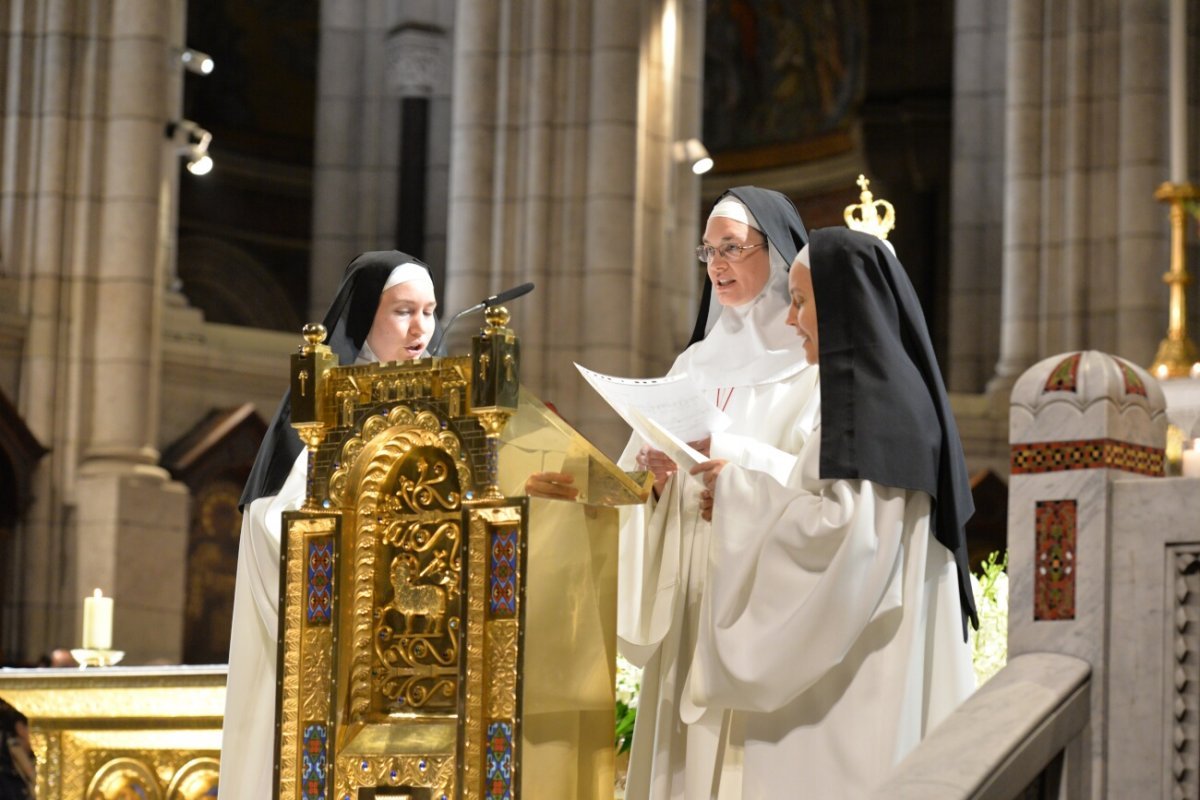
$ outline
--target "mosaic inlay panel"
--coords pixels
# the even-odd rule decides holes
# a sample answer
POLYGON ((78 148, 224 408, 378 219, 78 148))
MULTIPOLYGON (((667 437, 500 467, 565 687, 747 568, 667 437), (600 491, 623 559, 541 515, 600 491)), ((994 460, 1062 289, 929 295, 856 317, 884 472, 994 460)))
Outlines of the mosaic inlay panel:
POLYGON ((496 720, 488 725, 487 733, 485 797, 488 800, 512 800, 513 762, 512 742, 513 728, 511 723, 496 720))
POLYGON ((325 725, 320 723, 311 723, 305 727, 303 735, 303 757, 301 781, 301 800, 325 800, 327 780, 327 730, 325 725))
POLYGON ((1037 501, 1035 515, 1035 541, 1034 620, 1069 620, 1075 617, 1077 505, 1075 500, 1037 501))
POLYGON ((1011 446, 1010 464, 1011 474, 1030 474, 1083 469, 1117 469, 1158 478, 1164 475, 1165 454, 1163 449, 1106 439, 1084 440, 1015 444, 1011 446))
POLYGON ((307 598, 306 607, 307 621, 309 625, 329 625, 332 619, 333 563, 333 537, 313 537, 307 541, 307 598))
POLYGON ((1075 353, 1062 361, 1050 372, 1042 392, 1064 391, 1069 392, 1077 392, 1077 383, 1078 369, 1083 353, 1075 353))
POLYGON ((510 618, 516 616, 518 539, 519 528, 497 528, 492 535, 490 566, 490 609, 492 618, 510 618))
POLYGON ((1127 395, 1139 395, 1143 397, 1148 397, 1147 390, 1142 380, 1136 373, 1130 365, 1120 359, 1113 357, 1114 361, 1121 370, 1124 381, 1124 390, 1127 395))

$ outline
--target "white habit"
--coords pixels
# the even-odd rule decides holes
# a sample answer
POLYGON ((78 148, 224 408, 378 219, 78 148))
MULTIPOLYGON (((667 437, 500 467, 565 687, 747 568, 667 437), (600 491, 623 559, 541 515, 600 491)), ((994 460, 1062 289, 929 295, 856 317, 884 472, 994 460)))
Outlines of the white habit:
POLYGON ((307 459, 307 451, 302 451, 277 495, 262 497, 245 506, 241 530, 233 612, 219 781, 221 797, 236 800, 271 797, 274 748, 279 571, 282 512, 300 509, 304 502, 307 459))
MULTIPOLYGON (((680 537, 681 560, 703 576, 688 576, 687 585, 705 587, 699 603, 674 591, 676 606, 684 598, 688 625, 678 632, 681 610, 648 666, 651 675, 674 654, 676 673, 645 683, 638 714, 654 714, 654 739, 643 729, 636 757, 657 759, 651 784, 639 784, 629 798, 861 798, 975 687, 968 649, 962 640, 957 578, 953 555, 930 535, 930 496, 858 480, 819 480, 820 427, 809 436, 785 485, 761 473, 729 465, 718 478, 712 530, 695 525, 692 545, 680 537), (712 751, 705 759, 692 744, 699 732, 712 751)), ((642 593, 666 594, 667 587, 647 575, 642 593)))
MULTIPOLYGON (((622 511, 618 622, 618 647, 623 656, 644 670, 627 786, 627 798, 706 798, 718 755, 720 730, 704 725, 684 725, 679 717, 679 695, 694 653, 699 616, 708 578, 710 524, 699 517, 700 482, 682 472, 669 479, 659 501, 622 511), (684 759, 696 768, 684 770, 684 759)), ((718 404, 734 421, 727 431, 712 436, 711 455, 785 480, 795 464, 795 455, 809 437, 819 412, 817 367, 800 363, 789 373, 752 385, 717 387, 702 385, 718 404)), ((642 440, 634 435, 620 464, 630 470, 642 440)), ((688 368, 694 347, 682 354, 669 375, 688 368)))

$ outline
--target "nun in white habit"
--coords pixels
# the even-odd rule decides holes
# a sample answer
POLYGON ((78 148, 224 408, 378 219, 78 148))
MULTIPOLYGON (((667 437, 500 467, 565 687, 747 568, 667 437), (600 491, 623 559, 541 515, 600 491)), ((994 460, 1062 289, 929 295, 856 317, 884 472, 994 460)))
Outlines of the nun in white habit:
MULTIPOLYGON (((299 509, 304 502, 307 455, 290 422, 290 397, 286 394, 264 438, 241 499, 243 513, 235 591, 219 781, 222 798, 271 798, 274 751, 279 566, 282 512, 299 509)), ((330 332, 327 341, 342 363, 374 363, 414 359, 423 356, 436 329, 434 288, 427 265, 399 251, 366 252, 352 261, 323 323, 330 332)))
MULTIPOLYGON (((715 296, 712 312, 704 303, 692 344, 677 359, 669 374, 685 373, 733 422, 726 430, 712 434, 707 445, 712 456, 782 480, 791 473, 797 454, 807 439, 818 416, 817 369, 806 360, 801 342, 787 329, 787 266, 808 237, 792 201, 779 193, 754 187, 737 187, 721 197, 710 214, 698 255, 707 265, 706 293, 715 296)), ((686 721, 680 714, 681 692, 696 653, 702 600, 706 593, 712 547, 710 525, 700 517, 701 482, 675 473, 675 465, 634 435, 619 462, 624 469, 651 468, 656 474, 656 496, 643 507, 623 510, 620 546, 618 644, 621 654, 644 670, 627 784, 628 798, 708 798, 736 778, 742 754, 728 740, 729 717, 719 712, 686 721)))
POLYGON ((728 750, 742 753, 737 784, 720 775, 720 798, 866 798, 923 737, 974 689, 965 633, 974 617, 963 528, 973 509, 961 445, 917 298, 901 264, 879 238, 843 229, 816 230, 791 270, 789 324, 821 371, 822 419, 801 449, 794 470, 783 481, 716 458, 692 470, 706 482, 701 509, 712 521, 711 543, 704 559, 708 586, 699 608, 693 660, 682 690, 682 720, 685 726, 726 719, 728 750))

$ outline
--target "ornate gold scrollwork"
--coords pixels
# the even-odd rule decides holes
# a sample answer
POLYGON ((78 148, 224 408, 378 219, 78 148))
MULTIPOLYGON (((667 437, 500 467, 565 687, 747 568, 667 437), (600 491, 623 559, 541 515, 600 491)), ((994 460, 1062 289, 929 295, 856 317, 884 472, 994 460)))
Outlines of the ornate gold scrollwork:
POLYGON ((373 415, 361 423, 360 445, 346 441, 337 473, 330 480, 330 495, 340 506, 355 497, 353 542, 344 552, 353 556, 353 602, 351 631, 350 718, 365 721, 401 711, 453 715, 457 705, 459 656, 461 645, 461 509, 464 486, 471 486, 469 468, 461 455, 461 442, 433 413, 397 406, 386 415, 373 415))
POLYGON ((445 522, 430 536, 424 535, 420 525, 396 526, 408 528, 407 535, 401 537, 390 562, 391 595, 387 603, 377 609, 374 643, 381 668, 376 688, 388 711, 412 711, 451 706, 456 703, 458 658, 461 636, 460 625, 461 613, 450 613, 458 607, 461 565, 458 559, 460 532, 457 522, 445 522))
POLYGON ((516 620, 496 620, 486 623, 487 635, 486 653, 491 684, 487 692, 487 715, 494 719, 513 719, 516 715, 516 701, 517 661, 519 628, 516 620))
POLYGON ((359 787, 407 786, 418 787, 430 787, 433 797, 445 796, 455 797, 455 759, 429 756, 396 756, 366 759, 356 756, 338 757, 333 797, 357 796, 356 792, 359 787))

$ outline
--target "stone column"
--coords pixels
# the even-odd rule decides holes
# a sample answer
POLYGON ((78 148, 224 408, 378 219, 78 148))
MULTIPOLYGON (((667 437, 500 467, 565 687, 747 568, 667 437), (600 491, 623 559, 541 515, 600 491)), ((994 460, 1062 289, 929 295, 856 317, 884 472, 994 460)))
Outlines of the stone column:
POLYGON ((1151 3, 1120 3, 1119 129, 1120 133, 1115 188, 1117 245, 1116 250, 1115 321, 1112 344, 1106 345, 1142 364, 1150 364, 1168 325, 1168 290, 1160 278, 1170 268, 1168 208, 1154 200, 1153 191, 1169 177, 1167 165, 1167 96, 1168 2, 1151 3))
POLYGON ((955 3, 951 229, 949 358, 945 366, 951 391, 975 393, 982 391, 999 357, 1004 186, 1006 62, 1008 3, 991 0, 959 0, 955 3))
MULTIPOLYGON (((514 326, 523 340, 522 382, 563 411, 566 418, 614 455, 628 431, 580 381, 571 361, 620 375, 661 375, 685 343, 694 316, 699 270, 693 268, 689 249, 697 236, 698 181, 673 160, 673 142, 698 135, 703 29, 702 7, 677 0, 621 0, 617 3, 500 2, 460 1, 456 17, 446 307, 456 310, 515 283, 534 281, 538 291, 512 304, 514 326)), ((464 320, 448 341, 452 350, 460 349, 478 320, 464 320)))
POLYGON ((397 110, 383 107, 384 79, 383 36, 369 36, 369 17, 379 4, 322 1, 321 5, 315 123, 313 186, 313 224, 311 257, 309 318, 318 321, 335 293, 347 263, 360 251, 385 248, 365 243, 377 241, 380 222, 386 219, 389 232, 394 218, 396 151, 383 143, 395 142, 398 131, 397 110))
POLYGON ((402 97, 417 91, 429 99, 430 149, 426 180, 426 259, 438 274, 444 258, 448 123, 448 32, 454 24, 454 3, 412 0, 384 3, 371 3, 322 0, 320 12, 320 33, 315 124, 313 235, 310 277, 310 318, 319 319, 330 302, 350 260, 362 251, 396 248, 397 197, 402 177, 399 172, 402 97))
POLYGON ((989 389, 1001 393, 1032 362, 1051 353, 1081 347, 1095 347, 1120 354, 1137 363, 1149 363, 1165 325, 1167 293, 1158 278, 1168 265, 1166 212, 1153 199, 1153 191, 1165 177, 1166 60, 1166 3, 1118 3, 1111 0, 1054 3, 1043 0, 1010 0, 1003 262, 1003 291, 1000 355, 989 389))
MULTIPOLYGON (((1081 797, 1107 797, 1106 768, 1111 721, 1126 710, 1109 706, 1111 688, 1110 652, 1124 646, 1124 633, 1113 621, 1128 612, 1114 606, 1110 589, 1129 563, 1112 561, 1116 537, 1137 537, 1137 531, 1111 528, 1112 484, 1125 479, 1163 475, 1166 422, 1164 397, 1158 383, 1144 370, 1123 359, 1096 351, 1059 354, 1037 363, 1021 376, 1013 388, 1010 419, 1011 467, 1008 519, 1009 573, 1009 657, 1035 652, 1056 652, 1080 657, 1092 665, 1091 720, 1082 744, 1081 763, 1070 768, 1082 770, 1081 797)), ((1163 624, 1161 618, 1141 624, 1163 624)))
POLYGON ((96 587, 115 597, 114 647, 128 651, 131 660, 179 658, 182 638, 186 554, 187 492, 159 466, 157 444, 161 363, 161 322, 164 274, 160 269, 159 216, 174 184, 158 154, 174 145, 164 139, 164 127, 170 115, 168 82, 183 80, 176 53, 180 44, 170 39, 183 3, 152 0, 117 1, 109 25, 106 103, 98 109, 103 119, 102 164, 97 228, 83 290, 83 308, 93 323, 80 342, 82 401, 78 411, 84 423, 83 450, 75 492, 75 586, 79 597, 96 587))
POLYGON ((52 647, 78 645, 82 595, 97 587, 116 597, 115 647, 129 651, 129 660, 178 657, 181 644, 186 493, 156 466, 162 289, 160 214, 171 188, 164 155, 170 81, 182 80, 176 51, 183 0, 119 0, 107 7, 52 0, 4 10, 5 80, 0 96, 3 119, 0 206, 0 240, 29 326, 20 368, 18 406, 34 434, 52 449, 34 477, 37 499, 18 535, 20 546, 5 611, 22 626, 14 640, 5 642, 12 657, 32 658, 52 647))
POLYGON ((1007 81, 1009 89, 1005 127, 1005 146, 1006 152, 1003 239, 1003 280, 1000 355, 991 389, 1005 390, 1037 357, 1038 282, 1041 157, 1042 104, 1043 0, 1010 0, 1007 81))
MULTIPOLYGON (((74 77, 70 70, 51 66, 69 63, 72 38, 81 26, 66 0, 43 3, 33 19, 9 3, 0 14, 3 60, 0 105, 4 125, 0 134, 0 244, 2 248, 5 310, 27 320, 14 401, 32 433, 51 450, 32 477, 34 501, 14 542, 14 561, 5 566, 4 651, 10 658, 32 658, 53 646, 78 641, 65 638, 73 613, 63 605, 64 562, 69 562, 64 479, 74 471, 78 443, 64 407, 72 393, 70 371, 61 368, 69 362, 70 324, 62 315, 71 295, 66 274, 71 243, 62 235, 66 218, 85 218, 92 204, 72 165, 72 130, 85 137, 96 123, 86 117, 87 109, 71 106, 65 99, 74 77)), ((84 97, 93 96, 94 84, 85 83, 84 97)))

